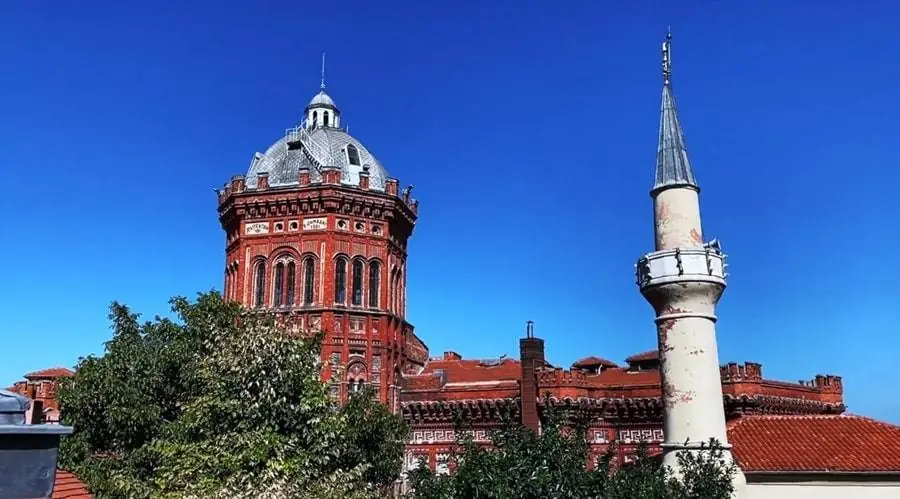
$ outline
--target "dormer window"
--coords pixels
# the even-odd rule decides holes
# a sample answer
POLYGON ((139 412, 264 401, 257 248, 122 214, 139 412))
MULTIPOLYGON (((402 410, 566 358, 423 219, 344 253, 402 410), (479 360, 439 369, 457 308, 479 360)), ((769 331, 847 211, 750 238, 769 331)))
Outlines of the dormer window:
POLYGON ((359 166, 360 164, 360 158, 358 149, 354 145, 350 144, 346 148, 348 159, 349 164, 359 166))

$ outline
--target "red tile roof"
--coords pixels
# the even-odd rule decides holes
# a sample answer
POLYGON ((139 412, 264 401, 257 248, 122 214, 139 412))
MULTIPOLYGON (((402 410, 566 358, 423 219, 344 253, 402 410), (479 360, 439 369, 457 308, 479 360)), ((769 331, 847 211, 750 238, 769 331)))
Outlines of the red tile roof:
POLYGON ((589 356, 578 360, 572 364, 572 368, 587 368, 599 366, 608 367, 618 367, 618 365, 612 361, 594 356, 589 356))
POLYGON ((653 360, 659 360, 659 353, 657 349, 648 351, 633 355, 627 358, 625 362, 637 362, 653 360))
POLYGON ((443 370, 447 383, 457 383, 491 381, 516 380, 521 376, 521 367, 519 361, 510 358, 491 360, 429 360, 424 369, 420 375, 433 375, 438 370, 443 370))
POLYGON ((71 473, 61 470, 57 470, 54 487, 52 494, 51 499, 93 499, 93 496, 88 492, 86 485, 71 473))
POLYGON ((728 437, 736 457, 743 471, 756 472, 900 472, 900 426, 894 425, 855 415, 778 416, 774 415, 743 416, 729 423, 728 437))
POLYGON ((29 373, 24 376, 26 379, 39 378, 55 378, 72 376, 76 373, 70 369, 65 367, 53 367, 29 373))

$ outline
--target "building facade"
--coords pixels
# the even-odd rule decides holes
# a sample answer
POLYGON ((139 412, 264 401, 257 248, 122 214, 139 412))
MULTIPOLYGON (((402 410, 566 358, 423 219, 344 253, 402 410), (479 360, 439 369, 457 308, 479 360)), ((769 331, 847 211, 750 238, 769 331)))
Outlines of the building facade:
MULTIPOLYGON (((252 310, 273 311, 298 332, 322 331, 324 376, 333 397, 342 401, 366 385, 375 388, 381 401, 405 419, 412 429, 404 460, 405 470, 424 464, 441 473, 448 473, 458 417, 462 416, 476 441, 489 445, 489 433, 510 417, 539 432, 541 415, 551 407, 587 421, 592 463, 614 445, 621 464, 632 460, 642 443, 672 464, 672 452, 712 437, 733 445, 732 456, 743 471, 738 484, 742 497, 900 497, 900 427, 845 414, 842 377, 820 373, 800 383, 767 379, 759 362, 720 363, 716 346, 715 307, 726 286, 725 257, 717 241, 704 240, 700 218, 699 187, 689 161, 671 87, 671 39, 663 44, 663 88, 655 182, 653 186, 655 248, 637 261, 637 287, 655 311, 656 348, 617 362, 590 354, 567 367, 554 365, 545 354, 545 343, 528 322, 517 358, 469 359, 451 350, 433 358, 406 316, 407 247, 418 217, 418 204, 371 152, 342 126, 342 113, 323 86, 307 105, 302 119, 264 152, 255 154, 245 175, 234 176, 218 193, 218 215, 225 234, 224 296, 252 310)), ((72 375, 71 370, 55 368, 30 374, 11 389, 40 401, 47 419, 59 417, 55 394, 58 377, 72 375)))
POLYGON ((74 375, 74 371, 65 367, 53 367, 25 374, 24 379, 13 384, 8 390, 26 397, 32 400, 32 404, 26 412, 26 421, 37 423, 60 423, 60 414, 58 396, 59 380, 74 375))
POLYGON ((653 187, 655 250, 638 260, 637 285, 656 312, 657 348, 630 356, 622 364, 594 356, 585 357, 566 368, 554 365, 545 357, 545 345, 530 322, 520 342, 520 358, 466 359, 452 351, 433 358, 406 318, 407 244, 417 221, 418 205, 368 149, 342 127, 342 113, 323 86, 305 108, 302 120, 264 152, 255 154, 246 175, 233 177, 218 193, 219 218, 226 235, 224 295, 252 310, 275 311, 300 331, 324 331, 323 360, 327 361, 323 375, 336 399, 343 400, 364 385, 376 387, 382 401, 413 427, 404 462, 406 469, 425 463, 438 472, 449 472, 449 456, 456 439, 455 421, 461 413, 477 440, 489 445, 489 432, 511 417, 538 431, 542 413, 551 407, 588 419, 592 462, 604 455, 614 443, 620 463, 631 461, 642 443, 672 462, 670 451, 684 448, 684 440, 704 441, 712 437, 726 444, 731 438, 730 425, 750 417, 839 417, 845 410, 841 377, 820 374, 808 381, 793 383, 766 379, 758 362, 719 364, 715 336, 715 305, 725 287, 725 257, 716 241, 705 242, 700 221, 699 188, 689 162, 671 84, 671 40, 663 45, 663 89, 656 177, 653 187))

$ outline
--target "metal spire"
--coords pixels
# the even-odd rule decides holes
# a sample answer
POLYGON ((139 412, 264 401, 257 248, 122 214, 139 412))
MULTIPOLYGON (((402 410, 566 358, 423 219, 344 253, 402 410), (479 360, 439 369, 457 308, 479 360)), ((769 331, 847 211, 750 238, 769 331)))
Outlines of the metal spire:
POLYGON ((325 75, 326 77, 325 68, 325 59, 326 55, 324 51, 322 54, 321 79, 320 88, 323 92, 324 91, 326 87, 325 82, 325 75))
POLYGON ((671 86, 671 32, 669 31, 662 45, 662 57, 663 87, 656 168, 656 178, 651 194, 655 193, 664 188, 679 186, 684 186, 699 189, 692 171, 688 157, 682 128, 677 114, 674 95, 671 86))

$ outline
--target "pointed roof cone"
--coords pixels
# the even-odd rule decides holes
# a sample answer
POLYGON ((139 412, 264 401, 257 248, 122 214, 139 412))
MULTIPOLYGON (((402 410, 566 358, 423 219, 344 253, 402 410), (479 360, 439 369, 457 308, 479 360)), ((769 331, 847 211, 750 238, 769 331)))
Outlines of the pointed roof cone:
POLYGON ((653 194, 663 189, 671 187, 689 187, 699 190, 687 153, 683 131, 677 113, 675 99, 671 86, 671 34, 669 33, 663 45, 663 68, 664 84, 662 96, 655 183, 651 192, 653 194))

